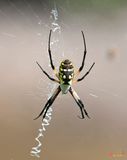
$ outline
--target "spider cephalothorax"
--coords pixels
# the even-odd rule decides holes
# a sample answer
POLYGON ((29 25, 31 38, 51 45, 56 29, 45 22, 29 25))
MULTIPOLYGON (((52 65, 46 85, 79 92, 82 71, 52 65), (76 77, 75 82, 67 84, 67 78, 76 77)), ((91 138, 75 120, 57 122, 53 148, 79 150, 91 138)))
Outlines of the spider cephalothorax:
POLYGON ((47 72, 43 70, 43 69, 37 61, 37 63, 40 68, 47 77, 51 80, 55 82, 59 83, 59 85, 58 87, 53 94, 48 100, 40 114, 34 119, 38 119, 42 114, 44 119, 49 108, 52 104, 60 92, 62 91, 63 94, 67 94, 69 91, 70 93, 78 105, 80 109, 82 117, 81 116, 82 120, 84 117, 84 113, 89 119, 89 116, 87 112, 84 107, 84 105, 77 94, 72 87, 73 82, 78 82, 84 79, 89 73, 93 67, 95 63, 95 61, 90 68, 85 74, 83 77, 75 80, 75 78, 82 70, 83 69, 86 55, 86 46, 85 39, 83 31, 82 32, 83 39, 84 45, 84 51, 83 60, 81 66, 76 73, 74 67, 70 60, 66 59, 62 61, 59 68, 59 72, 57 74, 57 72, 54 65, 53 64, 51 52, 50 45, 51 34, 52 30, 50 30, 48 45, 48 49, 50 61, 51 66, 57 78, 57 79, 52 78, 47 72))

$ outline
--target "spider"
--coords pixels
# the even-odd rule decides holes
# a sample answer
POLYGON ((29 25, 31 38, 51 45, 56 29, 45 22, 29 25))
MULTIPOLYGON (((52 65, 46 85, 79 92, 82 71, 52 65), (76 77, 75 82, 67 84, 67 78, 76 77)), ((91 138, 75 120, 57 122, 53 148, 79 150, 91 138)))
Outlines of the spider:
POLYGON ((53 103, 56 98, 61 91, 62 91, 62 94, 67 94, 69 91, 70 93, 79 107, 81 112, 81 117, 78 118, 84 119, 85 118, 84 114, 89 118, 90 118, 86 110, 85 110, 83 102, 82 102, 77 93, 76 93, 72 87, 72 85, 73 83, 82 81, 89 73, 93 67, 95 63, 95 61, 92 65, 89 70, 85 73, 83 77, 78 79, 75 78, 82 70, 84 66, 86 54, 87 53, 86 46, 85 37, 83 31, 81 31, 83 39, 84 47, 84 53, 82 63, 80 67, 77 72, 75 72, 74 67, 71 61, 67 59, 63 60, 60 65, 59 70, 59 72, 57 72, 53 63, 50 46, 50 42, 52 30, 50 30, 48 44, 48 50, 50 61, 51 67, 54 72, 54 73, 57 78, 57 79, 52 78, 41 66, 38 62, 36 62, 39 67, 46 76, 51 80, 58 83, 59 85, 58 87, 52 95, 48 100, 41 112, 34 120, 38 119, 39 117, 43 115, 43 119, 44 119, 49 108, 53 103))

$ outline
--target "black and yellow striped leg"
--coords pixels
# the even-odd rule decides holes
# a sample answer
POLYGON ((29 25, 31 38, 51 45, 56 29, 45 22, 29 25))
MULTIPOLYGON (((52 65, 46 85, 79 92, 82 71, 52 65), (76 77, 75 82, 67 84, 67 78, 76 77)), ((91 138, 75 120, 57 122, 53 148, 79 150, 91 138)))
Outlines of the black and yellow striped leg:
POLYGON ((79 68, 78 72, 81 72, 82 68, 83 69, 85 62, 86 52, 87 54, 86 46, 85 37, 83 31, 81 31, 82 33, 84 46, 84 53, 81 67, 79 68))
POLYGON ((71 87, 69 91, 76 102, 80 108, 81 114, 83 116, 78 118, 84 119, 85 117, 84 116, 84 112, 85 114, 88 118, 90 118, 87 112, 84 107, 84 105, 77 94, 72 87, 71 87))
POLYGON ((48 45, 48 49, 50 61, 51 66, 54 71, 55 69, 55 68, 53 64, 52 56, 51 53, 50 44, 51 34, 52 30, 50 30, 49 37, 48 45))
POLYGON ((95 64, 95 61, 90 68, 82 78, 77 79, 77 83, 78 82, 82 80, 88 75, 95 64))
POLYGON ((51 51, 50 45, 51 37, 52 30, 50 30, 48 44, 48 50, 50 61, 51 67, 53 70, 57 78, 59 79, 57 72, 53 63, 51 51))
POLYGON ((47 72, 43 70, 43 69, 39 63, 37 62, 36 62, 39 67, 42 71, 49 79, 58 83, 59 83, 59 81, 49 76, 47 72))
POLYGON ((40 114, 33 120, 39 119, 38 118, 42 115, 43 115, 43 119, 44 119, 49 108, 52 104, 60 92, 61 90, 60 85, 55 91, 53 94, 48 100, 40 114))

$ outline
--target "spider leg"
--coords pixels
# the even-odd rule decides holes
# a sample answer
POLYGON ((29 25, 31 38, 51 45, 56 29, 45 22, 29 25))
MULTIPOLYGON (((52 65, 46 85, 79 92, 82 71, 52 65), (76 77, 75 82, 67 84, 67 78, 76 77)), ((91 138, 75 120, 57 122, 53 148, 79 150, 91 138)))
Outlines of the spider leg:
POLYGON ((87 112, 84 107, 84 105, 79 97, 72 87, 71 87, 69 91, 76 102, 80 108, 81 113, 82 117, 79 118, 84 119, 84 112, 85 114, 88 118, 90 118, 87 112))
POLYGON ((36 62, 39 67, 42 71, 49 79, 58 83, 59 83, 59 81, 49 76, 47 72, 43 70, 43 69, 39 63, 37 62, 36 62))
POLYGON ((84 53, 82 62, 81 66, 78 71, 79 72, 81 72, 84 66, 85 62, 86 52, 87 54, 86 46, 85 37, 83 31, 81 31, 83 37, 84 49, 84 53))
POLYGON ((50 44, 51 34, 52 30, 51 29, 49 35, 48 48, 49 56, 52 69, 54 70, 55 68, 53 64, 52 56, 51 53, 50 44))
POLYGON ((48 44, 48 50, 50 61, 51 67, 53 70, 57 78, 59 79, 58 76, 57 72, 53 63, 51 52, 50 46, 51 36, 52 30, 50 30, 48 44))
POLYGON ((44 119, 49 108, 52 104, 60 92, 61 91, 60 86, 55 90, 55 92, 53 94, 48 100, 41 112, 34 120, 38 119, 43 113, 43 119, 44 119))
POLYGON ((88 75, 95 64, 95 61, 90 68, 82 78, 77 79, 77 83, 78 82, 82 80, 88 75))

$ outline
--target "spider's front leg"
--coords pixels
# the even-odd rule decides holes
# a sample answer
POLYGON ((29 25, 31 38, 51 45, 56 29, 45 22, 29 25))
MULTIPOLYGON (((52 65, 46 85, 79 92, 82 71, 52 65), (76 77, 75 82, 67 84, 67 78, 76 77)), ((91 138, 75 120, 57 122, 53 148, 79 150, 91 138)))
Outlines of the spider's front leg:
POLYGON ((82 62, 81 66, 78 71, 78 73, 82 71, 83 67, 84 67, 86 54, 87 53, 86 44, 85 37, 83 31, 81 31, 82 33, 84 46, 84 53, 82 62))
POLYGON ((49 108, 52 104, 60 92, 61 90, 60 85, 55 91, 53 94, 48 100, 40 114, 39 114, 34 120, 38 119, 43 113, 43 119, 44 119, 49 108))
POLYGON ((84 112, 85 114, 88 118, 90 118, 87 112, 84 107, 84 105, 79 97, 72 87, 71 87, 69 91, 76 102, 80 108, 81 113, 82 117, 79 118, 84 119, 85 117, 84 116, 84 112))
MULTIPOLYGON (((80 32, 82 32, 84 47, 84 53, 82 63, 80 67, 76 73, 75 72, 75 77, 77 77, 82 70, 85 64, 86 52, 87 54, 86 44, 85 37, 83 31, 80 32)), ((75 82, 73 83, 78 82, 82 80, 88 75, 95 64, 95 61, 90 68, 83 77, 73 81, 75 82)))
POLYGON ((50 46, 51 36, 52 30, 50 30, 48 44, 48 50, 50 61, 51 67, 53 70, 57 78, 59 79, 58 74, 53 63, 51 51, 50 46))
POLYGON ((75 76, 78 76, 79 74, 82 70, 84 68, 86 55, 87 52, 86 45, 85 37, 83 31, 81 31, 83 39, 84 49, 84 51, 82 63, 80 67, 76 73, 75 72, 75 76))

